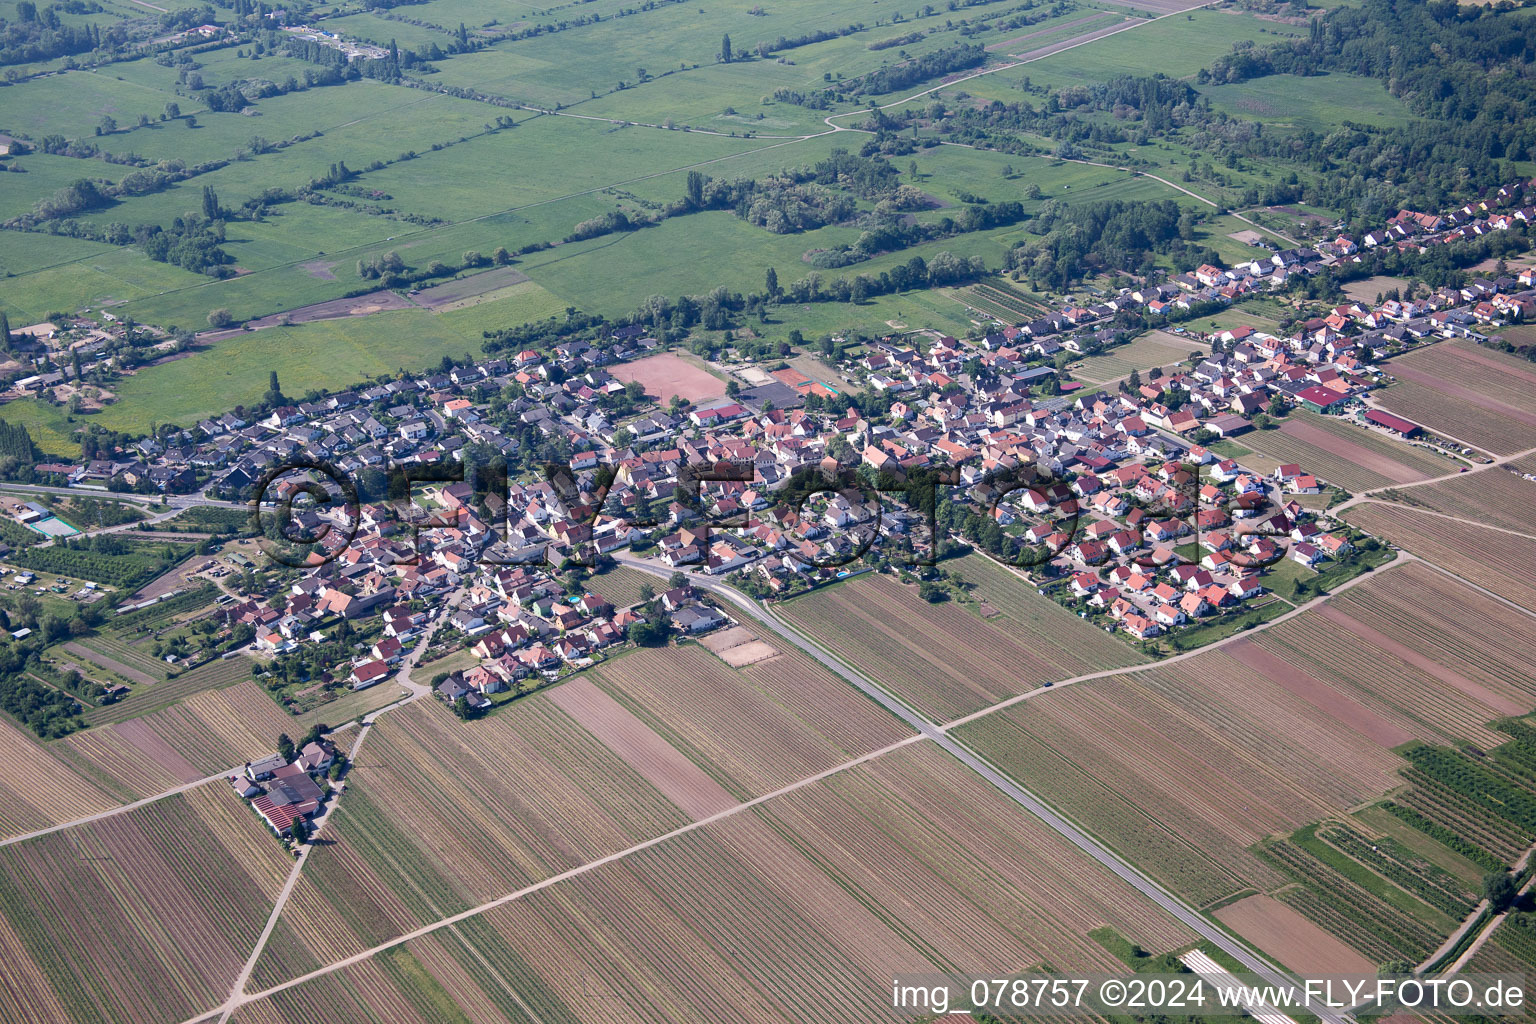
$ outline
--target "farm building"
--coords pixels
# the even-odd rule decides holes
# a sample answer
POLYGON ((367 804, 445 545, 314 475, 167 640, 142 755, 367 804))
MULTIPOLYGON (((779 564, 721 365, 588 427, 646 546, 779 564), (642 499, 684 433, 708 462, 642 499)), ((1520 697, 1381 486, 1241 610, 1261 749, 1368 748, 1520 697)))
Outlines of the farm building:
POLYGON ((1305 407, 1315 412, 1322 413, 1329 412, 1331 408, 1346 400, 1349 396, 1322 386, 1312 386, 1299 391, 1297 395, 1305 407))
POLYGON ((245 767, 245 775, 252 781, 262 781, 271 777, 276 770, 286 765, 287 761, 278 754, 274 754, 267 757, 248 763, 245 767))
POLYGON ((1248 430, 1252 427, 1252 422, 1242 416, 1234 414, 1224 414, 1208 420, 1204 425, 1209 430, 1221 437, 1230 437, 1248 430))
POLYGON ((1367 412, 1365 417, 1367 421, 1395 434, 1408 438, 1416 436, 1422 432, 1422 428, 1413 422, 1383 411, 1372 409, 1367 412))

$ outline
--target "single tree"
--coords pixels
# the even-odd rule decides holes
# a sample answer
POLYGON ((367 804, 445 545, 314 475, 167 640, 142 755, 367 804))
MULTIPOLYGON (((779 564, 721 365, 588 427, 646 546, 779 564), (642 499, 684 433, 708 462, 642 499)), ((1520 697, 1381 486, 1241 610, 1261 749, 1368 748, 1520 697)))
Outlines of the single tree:
POLYGON ((292 761, 295 755, 295 749, 292 739, 285 733, 281 733, 277 742, 277 753, 286 761, 292 761))
POLYGON ((1501 912, 1513 904, 1519 892, 1514 881, 1506 871, 1495 871, 1485 875, 1483 881, 1483 893, 1494 913, 1501 912))
POLYGON ((302 845, 306 843, 312 834, 310 827, 303 818, 295 818, 292 822, 290 830, 291 837, 295 845, 302 845))
POLYGON ((725 34, 722 39, 721 52, 721 61, 729 64, 732 60, 732 47, 729 35, 725 34))
POLYGON ((770 266, 765 273, 765 284, 766 292, 770 297, 777 298, 781 293, 781 289, 775 267, 770 266))

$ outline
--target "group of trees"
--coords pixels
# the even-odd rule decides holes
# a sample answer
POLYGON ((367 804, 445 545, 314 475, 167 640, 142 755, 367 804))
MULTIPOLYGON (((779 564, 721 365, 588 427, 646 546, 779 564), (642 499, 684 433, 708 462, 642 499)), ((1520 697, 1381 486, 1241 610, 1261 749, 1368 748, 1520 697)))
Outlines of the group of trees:
MULTIPOLYGON (((98 182, 83 177, 35 204, 32 211, 5 222, 5 227, 21 230, 45 230, 51 233, 92 239, 116 245, 138 244, 151 259, 215 277, 229 276, 233 258, 223 250, 224 226, 222 219, 212 219, 192 213, 177 217, 169 225, 141 224, 132 227, 119 223, 102 224, 76 219, 79 215, 110 207, 115 201, 98 182)), ((126 177, 122 185, 107 187, 120 192, 128 182, 126 177)))
POLYGON ((35 464, 38 459, 39 453, 25 426, 0 420, 0 464, 7 460, 15 460, 17 464, 29 467, 35 464))
POLYGON ((848 102, 865 95, 874 96, 893 92, 930 79, 935 79, 954 72, 980 66, 986 59, 986 49, 981 44, 959 43, 900 63, 888 65, 867 74, 837 83, 829 88, 803 91, 780 87, 773 92, 771 99, 815 109, 827 109, 834 103, 848 102))
POLYGON ((1202 78, 1216 82, 1240 81, 1277 74, 1310 75, 1338 71, 1375 78, 1406 103, 1419 120, 1385 129, 1353 124, 1327 136, 1303 136, 1305 161, 1329 175, 1333 190, 1358 201, 1379 197, 1383 209, 1395 200, 1433 207, 1465 191, 1498 183, 1508 172, 1498 161, 1530 159, 1536 150, 1536 82, 1523 72, 1536 58, 1529 17, 1512 12, 1513 4, 1465 5, 1449 0, 1415 3, 1369 0, 1361 4, 1333 9, 1311 21, 1307 37, 1259 47, 1243 47, 1216 61, 1202 78))
MULTIPOLYGON (((1033 288, 1065 289, 1090 274, 1107 270, 1152 271, 1151 253, 1168 253, 1193 236, 1194 217, 1172 200, 1134 202, 1115 200, 1067 205, 1048 201, 1030 227, 1044 236, 1009 251, 1004 267, 1027 275, 1033 288)), ((1208 253, 1200 251, 1191 255, 1202 262, 1208 253)))
MULTIPOLYGON (((71 26, 63 22, 56 7, 51 5, 39 10, 33 0, 17 0, 14 19, 0 24, 0 66, 38 62, 57 57, 84 54, 103 47, 114 47, 126 40, 126 34, 120 26, 110 26, 104 33, 100 26, 90 23, 71 26)), ((60 5, 67 13, 82 14, 102 11, 99 4, 76 1, 60 5)))

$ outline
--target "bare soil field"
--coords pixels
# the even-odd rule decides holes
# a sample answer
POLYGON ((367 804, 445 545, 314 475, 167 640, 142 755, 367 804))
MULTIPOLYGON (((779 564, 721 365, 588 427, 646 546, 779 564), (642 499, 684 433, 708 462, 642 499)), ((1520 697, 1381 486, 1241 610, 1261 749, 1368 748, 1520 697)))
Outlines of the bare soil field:
POLYGON ((1294 411, 1278 430, 1253 430, 1243 435, 1239 443, 1253 450, 1272 457, 1283 463, 1294 463, 1332 483, 1352 491, 1371 489, 1421 480, 1453 471, 1454 466, 1450 461, 1340 420, 1294 411))
POLYGON ((672 838, 510 901, 429 935, 247 1006, 236 1017, 237 1024, 290 1024, 294 1021, 376 1019, 406 1024, 429 1021, 519 1019, 603 1021, 607 1024, 651 1024, 655 1021, 783 1021, 803 1019, 806 1005, 828 1024, 866 1024, 888 1014, 890 976, 966 963, 1030 965, 1046 962, 1063 971, 1113 971, 1120 963, 1086 933, 1106 925, 1158 954, 1181 947, 1194 937, 1184 927, 968 771, 931 747, 912 747, 769 801, 757 809, 672 838))
POLYGON ((767 660, 776 656, 779 652, 768 644, 760 640, 744 627, 737 626, 719 633, 710 635, 701 641, 702 645, 733 667, 738 668, 767 660))
POLYGON ((392 291, 383 289, 360 296, 326 301, 296 308, 249 321, 246 326, 251 329, 259 329, 287 324, 294 324, 369 315, 376 312, 411 308, 412 304, 392 291))
POLYGON ((1528 609, 1536 606, 1536 541, 1385 503, 1369 502, 1349 509, 1343 514, 1348 522, 1368 532, 1387 539, 1409 551, 1448 570, 1458 576, 1528 609))
POLYGON ((1395 413, 1497 454, 1509 454, 1536 444, 1536 365, 1462 341, 1441 342, 1389 361, 1388 370, 1402 382, 1379 393, 1379 403, 1395 413))
POLYGON ((1042 683, 1094 669, 1123 667, 1143 659, 1137 652, 1049 601, 1002 568, 966 560, 958 569, 967 580, 979 581, 973 596, 1007 612, 1007 618, 986 619, 953 601, 930 605, 917 597, 916 587, 873 573, 845 585, 817 591, 782 604, 782 615, 859 668, 867 671, 927 713, 945 721, 958 718, 1042 683))
POLYGON ((764 642, 756 640, 719 652, 719 656, 729 665, 739 668, 771 660, 778 655, 778 651, 764 642))
POLYGON ((530 280, 528 276, 511 266, 496 268, 410 293, 410 299, 418 305, 434 310, 503 288, 530 280))
POLYGON ((551 690, 548 698, 634 768, 670 800, 696 820, 708 817, 738 803, 724 788, 613 699, 582 676, 551 690))
POLYGON ((725 395, 725 382, 676 354, 665 353, 614 366, 610 369, 614 377, 622 382, 639 381, 647 393, 657 399, 664 405, 675 395, 687 401, 696 403, 725 395))
POLYGON ((1533 464, 1511 463, 1504 469, 1492 469, 1459 477, 1433 485, 1383 493, 1376 497, 1414 508, 1420 508, 1459 518, 1469 519, 1492 526, 1536 536, 1536 483, 1525 479, 1517 472, 1533 472, 1533 464))
POLYGON ((305 270, 311 277, 321 280, 337 280, 333 269, 340 264, 334 261, 320 259, 301 264, 301 268, 305 270))
POLYGON ((1304 974, 1374 974, 1377 967, 1374 963, 1289 907, 1264 895, 1253 895, 1216 911, 1215 916, 1286 968, 1304 974))
POLYGON ((745 627, 737 625, 727 629, 708 634, 700 639, 701 645, 712 652, 718 654, 735 646, 746 643, 756 639, 753 633, 745 627))

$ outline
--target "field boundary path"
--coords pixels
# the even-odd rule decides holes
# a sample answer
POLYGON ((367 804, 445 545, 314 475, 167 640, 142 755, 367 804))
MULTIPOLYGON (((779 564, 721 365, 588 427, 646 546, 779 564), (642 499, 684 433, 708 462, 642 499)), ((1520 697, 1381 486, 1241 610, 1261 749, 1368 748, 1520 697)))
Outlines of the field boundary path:
MULTIPOLYGON (((381 952, 459 923, 537 892, 644 851, 675 838, 714 824, 777 798, 799 790, 894 751, 919 742, 926 737, 913 735, 780 788, 627 848, 582 864, 476 906, 422 926, 372 947, 256 993, 242 994, 225 1010, 231 1012, 246 1004, 287 990, 315 979, 362 962, 381 952)), ((198 1024, 211 1020, 215 1011, 207 1011, 188 1019, 182 1024, 198 1024)))
MULTIPOLYGON (((1483 929, 1463 953, 1439 975, 1442 977, 1452 977, 1464 968, 1476 955, 1497 929, 1515 908, 1511 907, 1492 916, 1483 929)), ((1536 883, 1536 876, 1532 876, 1518 891, 1521 896, 1528 894, 1536 883)), ((1529 849, 1517 867, 1517 871, 1527 863, 1532 853, 1529 849)), ((1479 915, 1488 903, 1485 899, 1473 913, 1479 915)), ((1474 916, 1469 921, 1475 920, 1474 916)))
POLYGON ((1373 497, 1388 490, 1405 490, 1459 479, 1490 470, 1536 453, 1536 448, 1529 448, 1507 455, 1490 457, 1490 462, 1466 468, 1462 468, 1450 473, 1413 482, 1395 484, 1359 491, 1343 502, 1324 511, 1333 518, 1338 518, 1339 513, 1358 504, 1372 500, 1382 503, 1400 504, 1373 497))
MULTIPOLYGON (((730 602, 829 669, 914 728, 991 785, 1189 928, 1274 986, 1296 988, 1294 980, 1101 843, 948 734, 949 727, 932 722, 779 619, 770 609, 753 599, 698 574, 683 573, 696 586, 730 602)), ((631 556, 616 556, 619 563, 668 578, 672 570, 631 556)), ((1332 1024, 1342 1024, 1351 1019, 1318 1006, 1317 1017, 1332 1024)), ((1093 678, 1117 674, 1117 670, 1091 674, 1093 678)), ((1302 608, 1324 599, 1319 597, 1302 608)))
MULTIPOLYGON (((169 797, 180 795, 210 783, 224 780, 243 769, 243 764, 228 767, 205 777, 193 780, 149 796, 86 816, 59 823, 28 833, 0 839, 0 848, 88 824, 135 810, 169 797)), ((409 677, 415 662, 410 660, 393 681, 410 691, 406 697, 368 713, 356 722, 348 722, 335 727, 332 733, 348 730, 355 724, 369 726, 383 714, 409 704, 431 692, 431 686, 415 682, 409 677)), ((440 620, 431 626, 431 633, 440 625, 440 620)), ((424 642, 417 650, 425 650, 424 642)))
POLYGON ((430 685, 413 682, 412 672, 429 646, 432 637, 446 617, 441 614, 430 624, 394 680, 411 692, 406 698, 364 716, 359 733, 351 748, 347 765, 323 811, 313 824, 310 841, 301 846, 292 868, 272 907, 267 922, 242 970, 233 983, 218 1018, 219 1024, 224 1024, 239 1005, 248 981, 300 878, 309 854, 315 847, 314 841, 327 824, 345 792, 347 775, 375 722, 384 712, 407 705, 432 692, 430 685))

